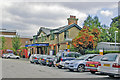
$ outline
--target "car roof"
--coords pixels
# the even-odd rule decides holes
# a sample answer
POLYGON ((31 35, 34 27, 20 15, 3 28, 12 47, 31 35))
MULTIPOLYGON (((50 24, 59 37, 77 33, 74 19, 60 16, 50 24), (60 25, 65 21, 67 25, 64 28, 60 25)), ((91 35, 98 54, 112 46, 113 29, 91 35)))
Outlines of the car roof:
POLYGON ((120 55, 120 53, 107 53, 109 54, 104 54, 107 55, 120 55))

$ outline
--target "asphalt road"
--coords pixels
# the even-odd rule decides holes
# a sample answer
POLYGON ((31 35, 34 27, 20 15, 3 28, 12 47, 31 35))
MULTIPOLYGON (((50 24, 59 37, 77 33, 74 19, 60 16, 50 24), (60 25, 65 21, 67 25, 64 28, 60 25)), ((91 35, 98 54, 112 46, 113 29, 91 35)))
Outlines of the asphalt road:
POLYGON ((70 72, 69 70, 63 69, 59 69, 55 67, 49 67, 35 64, 31 64, 28 60, 22 59, 17 60, 15 59, 2 59, 2 78, 108 78, 108 76, 106 75, 96 74, 92 74, 89 72, 81 72, 83 73, 77 72, 70 72))

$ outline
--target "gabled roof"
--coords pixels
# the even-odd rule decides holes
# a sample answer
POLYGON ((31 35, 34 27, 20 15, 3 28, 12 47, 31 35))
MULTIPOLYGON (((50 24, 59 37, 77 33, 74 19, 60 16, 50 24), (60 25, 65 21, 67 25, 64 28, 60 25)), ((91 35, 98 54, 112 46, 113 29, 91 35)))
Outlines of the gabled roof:
POLYGON ((79 29, 80 31, 82 28, 76 24, 70 24, 72 25, 68 25, 58 28, 59 29, 54 32, 55 33, 61 33, 73 27, 75 27, 79 29))
POLYGON ((38 31, 37 36, 43 31, 46 35, 49 35, 50 34, 50 30, 52 30, 47 28, 42 27, 39 29, 39 33, 38 31))
POLYGON ((63 32, 73 27, 75 27, 79 29, 80 31, 82 28, 76 24, 70 24, 72 25, 68 25, 55 29, 50 29, 42 27, 40 28, 38 34, 37 32, 37 36, 43 31, 46 35, 50 35, 50 32, 53 31, 54 31, 55 34, 58 34, 63 32))

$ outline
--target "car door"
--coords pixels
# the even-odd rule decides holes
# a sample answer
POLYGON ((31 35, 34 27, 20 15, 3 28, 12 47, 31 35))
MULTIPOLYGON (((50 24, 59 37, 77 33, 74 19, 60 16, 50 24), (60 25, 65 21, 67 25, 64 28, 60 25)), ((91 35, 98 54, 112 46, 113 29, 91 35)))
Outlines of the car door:
POLYGON ((10 54, 10 58, 13 58, 13 56, 14 55, 10 54))
POLYGON ((100 60, 101 66, 99 66, 99 70, 102 72, 111 73, 115 73, 115 71, 113 67, 113 64, 116 63, 117 63, 117 59, 118 55, 116 54, 107 54, 109 55, 104 55, 102 59, 100 60))

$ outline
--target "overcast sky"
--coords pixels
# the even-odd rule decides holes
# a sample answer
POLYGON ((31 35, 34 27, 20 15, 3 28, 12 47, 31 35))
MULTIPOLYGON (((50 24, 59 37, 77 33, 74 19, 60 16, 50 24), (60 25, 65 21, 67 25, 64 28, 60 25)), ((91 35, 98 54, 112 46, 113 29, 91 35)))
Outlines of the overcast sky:
POLYGON ((117 1, 119 0, 113 0, 116 1, 110 0, 108 1, 110 2, 105 1, 107 2, 88 2, 85 0, 86 2, 76 2, 72 0, 71 1, 73 2, 26 2, 3 2, 1 6, 0 4, 0 7, 2 7, 2 24, 1 26, 6 29, 11 30, 17 30, 18 33, 23 36, 31 36, 31 37, 36 34, 40 27, 56 28, 61 27, 68 24, 67 19, 70 15, 74 15, 75 16, 79 19, 78 21, 78 25, 82 27, 83 25, 83 23, 87 16, 89 15, 93 16, 93 17, 97 15, 98 16, 101 23, 101 24, 105 24, 110 27, 111 19, 117 16, 118 14, 118 5, 117 1), (113 1, 111 2, 109 1, 113 1))

